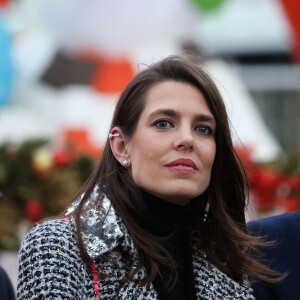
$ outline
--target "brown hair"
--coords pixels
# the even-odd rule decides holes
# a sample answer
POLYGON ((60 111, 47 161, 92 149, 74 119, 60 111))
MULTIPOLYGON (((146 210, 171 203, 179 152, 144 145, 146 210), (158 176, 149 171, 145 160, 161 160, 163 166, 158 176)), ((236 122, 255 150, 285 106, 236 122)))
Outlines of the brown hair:
MULTIPOLYGON (((256 247, 262 244, 259 239, 250 236, 247 229, 244 215, 248 190, 247 180, 241 163, 233 148, 226 110, 221 96, 214 82, 202 67, 188 59, 176 56, 172 56, 154 64, 139 73, 131 80, 122 93, 116 106, 111 128, 118 126, 129 139, 133 134, 140 116, 145 106, 148 91, 153 85, 165 81, 176 81, 186 83, 199 89, 203 94, 216 121, 215 139, 216 143, 216 154, 209 186, 205 192, 192 202, 195 207, 194 227, 199 229, 202 248, 207 255, 207 259, 222 271, 238 282, 242 283, 246 275, 251 278, 255 277, 267 281, 272 281, 273 271, 253 258, 252 254, 256 247)), ((168 251, 162 245, 161 240, 145 232, 136 221, 143 209, 143 200, 139 190, 126 170, 115 158, 110 148, 110 143, 107 139, 104 151, 97 168, 80 192, 85 192, 84 197, 74 213, 81 254, 90 271, 92 270, 91 261, 82 242, 80 216, 83 206, 96 184, 102 187, 102 191, 110 200, 114 208, 122 219, 138 248, 140 256, 140 262, 139 267, 144 266, 147 271, 147 278, 141 282, 152 282, 159 274, 159 265, 164 265, 174 271, 173 284, 176 279, 176 265, 168 251)), ((128 274, 127 280, 131 280, 134 274, 128 274)))

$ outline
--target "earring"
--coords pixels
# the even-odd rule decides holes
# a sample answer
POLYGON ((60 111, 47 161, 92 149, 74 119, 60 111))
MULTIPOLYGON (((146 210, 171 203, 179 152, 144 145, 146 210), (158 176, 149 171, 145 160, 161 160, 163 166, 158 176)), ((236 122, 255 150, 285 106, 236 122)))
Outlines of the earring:
POLYGON ((123 162, 123 165, 126 169, 129 165, 129 162, 125 159, 123 162))
POLYGON ((114 134, 110 133, 109 134, 108 136, 110 140, 111 139, 114 137, 120 136, 120 134, 118 132, 114 134))

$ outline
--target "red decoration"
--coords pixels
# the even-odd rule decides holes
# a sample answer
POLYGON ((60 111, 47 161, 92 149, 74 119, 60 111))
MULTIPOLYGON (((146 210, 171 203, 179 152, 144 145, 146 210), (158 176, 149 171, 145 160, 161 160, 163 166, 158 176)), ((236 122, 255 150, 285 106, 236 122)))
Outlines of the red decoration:
POLYGON ((247 147, 235 147, 235 150, 242 162, 246 170, 251 191, 255 197, 258 211, 261 212, 269 211, 277 206, 283 207, 286 212, 298 210, 300 209, 300 200, 296 192, 300 190, 300 175, 290 175, 284 174, 274 169, 260 166, 251 159, 251 148, 247 147))
POLYGON ((8 0, 0 0, 0 7, 4 7, 11 1, 8 0))
POLYGON ((291 212, 296 211, 300 209, 300 203, 299 198, 298 198, 295 196, 288 196, 277 200, 276 205, 283 207, 284 207, 286 212, 291 212))
POLYGON ((290 196, 286 198, 287 202, 286 209, 287 207, 287 212, 291 212, 296 211, 300 209, 299 200, 297 197, 293 196, 290 196))
POLYGON ((43 212, 42 206, 41 203, 34 199, 33 199, 26 201, 25 209, 25 213, 26 217, 29 221, 33 223, 37 222, 42 218, 43 212))
POLYGON ((275 204, 277 197, 277 190, 279 185, 282 181, 282 174, 272 169, 259 169, 256 173, 252 178, 252 190, 257 199, 258 209, 261 211, 265 211, 273 208, 275 204))
POLYGON ((110 58, 104 57, 98 54, 87 52, 80 56, 83 60, 95 62, 97 66, 96 70, 93 75, 91 85, 98 91, 104 93, 119 93, 125 88, 128 83, 134 76, 134 71, 131 62, 125 58, 110 58))
POLYGON ((119 93, 125 88, 129 81, 133 78, 134 74, 131 64, 125 59, 119 60, 104 60, 100 61, 99 66, 96 72, 92 81, 93 87, 97 90, 104 93, 119 93))
POLYGON ((287 183, 290 187, 292 191, 295 191, 300 189, 300 175, 292 175, 287 178, 287 183))
POLYGON ((253 150, 249 147, 240 147, 237 146, 236 145, 235 150, 238 156, 242 162, 246 172, 250 186, 251 188, 255 183, 253 180, 253 176, 254 176, 258 173, 259 169, 258 165, 255 163, 251 157, 251 154, 253 150))
POLYGON ((72 161, 70 153, 67 150, 63 149, 59 149, 54 152, 54 165, 57 167, 64 167, 66 166, 72 161))
POLYGON ((71 129, 66 129, 63 133, 63 137, 64 143, 69 151, 71 159, 77 160, 76 159, 83 154, 91 157, 95 159, 99 159, 103 151, 103 148, 99 146, 94 144, 90 139, 90 138, 89 134, 87 130, 83 128, 69 128, 71 129))
POLYGON ((299 1, 291 0, 282 0, 282 3, 294 32, 294 41, 295 45, 294 46, 295 56, 298 61, 300 61, 300 3, 299 1))

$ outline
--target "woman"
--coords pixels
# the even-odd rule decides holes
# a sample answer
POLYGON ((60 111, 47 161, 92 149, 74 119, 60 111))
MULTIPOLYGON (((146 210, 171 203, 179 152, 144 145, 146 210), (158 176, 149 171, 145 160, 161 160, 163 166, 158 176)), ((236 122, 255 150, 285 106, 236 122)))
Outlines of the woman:
POLYGON ((203 69, 190 61, 179 57, 170 57, 151 66, 134 77, 122 93, 116 107, 109 136, 98 167, 61 219, 52 220, 37 225, 27 236, 21 247, 18 289, 18 297, 24 299, 232 299, 254 299, 246 278, 254 276, 263 279, 272 271, 255 261, 248 253, 258 241, 248 235, 244 218, 246 182, 243 169, 233 149, 226 111, 221 97, 214 83, 203 69))

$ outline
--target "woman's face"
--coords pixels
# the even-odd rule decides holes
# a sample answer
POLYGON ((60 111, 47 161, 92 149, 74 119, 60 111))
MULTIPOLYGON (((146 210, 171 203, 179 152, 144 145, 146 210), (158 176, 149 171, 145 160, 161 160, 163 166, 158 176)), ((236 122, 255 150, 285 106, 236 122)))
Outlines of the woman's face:
POLYGON ((146 104, 138 122, 136 130, 126 145, 128 151, 131 164, 129 171, 135 183, 142 189, 169 202, 184 205, 188 203, 190 199, 200 195, 207 189, 210 181, 211 171, 216 151, 215 134, 216 123, 203 95, 198 89, 188 84, 172 81, 167 81, 156 85, 149 89, 146 99, 146 104))

